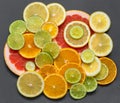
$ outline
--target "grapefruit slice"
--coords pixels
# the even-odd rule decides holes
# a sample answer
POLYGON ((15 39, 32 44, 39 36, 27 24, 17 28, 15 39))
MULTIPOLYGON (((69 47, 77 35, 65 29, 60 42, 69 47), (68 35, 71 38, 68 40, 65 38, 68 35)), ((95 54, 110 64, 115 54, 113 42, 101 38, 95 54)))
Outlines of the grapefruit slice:
MULTIPOLYGON (((66 12, 66 18, 63 24, 59 26, 59 31, 57 37, 53 40, 57 42, 60 47, 61 45, 61 48, 70 47, 65 41, 64 38, 63 34, 64 36, 64 30, 67 24, 73 21, 81 21, 87 24, 88 26, 89 24, 89 19, 90 15, 85 12, 76 10, 70 10, 66 12)), ((81 52, 85 49, 89 47, 86 45, 84 47, 78 48, 74 48, 79 52, 81 52)), ((93 32, 92 30, 91 33, 93 32)))

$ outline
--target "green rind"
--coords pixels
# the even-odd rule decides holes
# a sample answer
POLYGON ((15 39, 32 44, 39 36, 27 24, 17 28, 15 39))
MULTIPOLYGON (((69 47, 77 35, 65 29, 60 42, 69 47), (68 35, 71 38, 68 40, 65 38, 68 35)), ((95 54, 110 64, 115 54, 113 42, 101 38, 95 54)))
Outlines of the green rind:
POLYGON ((73 85, 72 85, 70 89, 70 96, 74 99, 81 99, 85 97, 87 93, 86 88, 83 84, 78 83, 73 85))

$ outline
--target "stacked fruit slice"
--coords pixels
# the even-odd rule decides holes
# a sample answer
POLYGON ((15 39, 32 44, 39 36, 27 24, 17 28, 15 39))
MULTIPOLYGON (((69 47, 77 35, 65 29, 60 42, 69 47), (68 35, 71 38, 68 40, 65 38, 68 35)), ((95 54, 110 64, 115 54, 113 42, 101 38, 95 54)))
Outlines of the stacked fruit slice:
POLYGON ((66 12, 65 8, 61 4, 57 3, 51 3, 47 5, 41 2, 35 2, 28 4, 25 8, 23 12, 23 20, 16 20, 12 23, 10 25, 9 29, 10 35, 8 35, 7 42, 5 45, 4 52, 5 61, 11 71, 15 74, 19 76, 17 82, 17 86, 18 90, 23 96, 28 97, 34 97, 38 96, 43 92, 45 96, 51 99, 59 99, 65 96, 69 89, 70 96, 75 99, 81 99, 85 97, 87 93, 93 92, 97 89, 98 85, 106 85, 112 83, 115 78, 117 73, 117 69, 116 65, 113 60, 107 57, 111 52, 113 47, 113 43, 111 37, 106 33, 110 26, 111 22, 109 16, 105 13, 101 11, 96 11, 90 15, 85 12, 76 10, 71 10, 66 12))

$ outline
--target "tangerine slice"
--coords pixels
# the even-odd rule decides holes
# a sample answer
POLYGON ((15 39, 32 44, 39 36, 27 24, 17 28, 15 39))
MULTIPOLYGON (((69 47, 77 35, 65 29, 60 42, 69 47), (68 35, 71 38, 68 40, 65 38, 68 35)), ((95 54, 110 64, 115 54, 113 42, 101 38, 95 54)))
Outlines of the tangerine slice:
MULTIPOLYGON (((64 64, 60 69, 59 74, 62 74, 60 75, 65 76, 66 69, 67 70, 70 68, 74 68, 78 69, 81 74, 80 84, 81 83, 83 83, 86 77, 86 76, 85 72, 79 64, 71 62, 71 63, 64 64)), ((70 89, 71 85, 72 84, 68 83, 68 89, 70 89)))
POLYGON ((58 69, 62 68, 60 67, 67 63, 72 62, 76 63, 81 64, 81 60, 78 52, 75 50, 71 48, 62 48, 60 52, 58 57, 54 60, 54 64, 58 69))
POLYGON ((44 78, 49 75, 53 73, 56 73, 57 71, 57 70, 54 65, 48 64, 45 65, 41 68, 39 69, 38 73, 42 75, 43 79, 44 78))
POLYGON ((100 59, 102 63, 103 63, 108 67, 109 71, 108 76, 103 80, 98 80, 98 84, 101 85, 106 85, 111 83, 115 80, 117 73, 117 68, 115 62, 111 59, 107 57, 101 57, 100 59))
POLYGON ((25 43, 23 48, 19 50, 19 54, 25 58, 31 59, 29 58, 35 58, 41 50, 42 49, 37 48, 34 44, 34 34, 30 33, 27 33, 23 35, 25 40, 25 43))
POLYGON ((46 96, 51 99, 57 99, 61 98, 65 96, 67 92, 67 83, 64 78, 64 77, 59 74, 55 73, 53 74, 51 74, 47 76, 44 80, 45 85, 44 89, 43 93, 44 91, 45 96, 46 96))
POLYGON ((55 23, 51 22, 46 22, 42 25, 41 29, 42 27, 42 30, 48 31, 51 35, 53 39, 54 38, 57 36, 58 32, 58 27, 55 23))

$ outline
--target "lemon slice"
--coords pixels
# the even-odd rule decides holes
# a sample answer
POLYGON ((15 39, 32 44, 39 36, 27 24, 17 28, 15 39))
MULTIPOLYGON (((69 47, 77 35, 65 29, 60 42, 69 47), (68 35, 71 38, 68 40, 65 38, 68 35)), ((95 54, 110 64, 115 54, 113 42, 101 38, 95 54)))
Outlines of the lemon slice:
POLYGON ((25 21, 30 17, 34 15, 40 16, 44 21, 48 21, 49 16, 49 12, 45 4, 41 2, 33 2, 29 4, 25 7, 25 8, 23 12, 23 18, 25 21))
POLYGON ((93 62, 88 64, 86 63, 82 63, 82 67, 86 73, 87 76, 94 76, 98 74, 100 72, 101 68, 101 62, 98 57, 95 57, 94 61, 93 62))
POLYGON ((97 11, 93 13, 92 13, 90 17, 89 23, 91 28, 92 28, 93 31, 98 32, 100 33, 105 32, 110 28, 111 22, 110 18, 109 17, 105 12, 101 11, 97 11))
POLYGON ((41 75, 36 72, 31 72, 29 71, 24 73, 18 78, 17 82, 17 86, 18 90, 20 93, 21 94, 26 97, 33 98, 31 97, 35 97, 41 94, 44 88, 44 81, 41 75))
POLYGON ((89 41, 89 47, 95 54, 95 55, 100 57, 109 55, 111 53, 113 46, 113 42, 111 38, 108 34, 104 33, 98 34, 100 33, 94 33, 96 34, 92 35, 89 41))
POLYGON ((35 69, 35 63, 31 61, 27 61, 29 62, 26 62, 25 67, 27 71, 34 71, 35 69))
POLYGON ((79 48, 84 46, 88 43, 90 36, 91 32, 90 31, 90 27, 89 29, 88 25, 83 22, 79 21, 73 21, 69 23, 68 23, 64 30, 64 38, 66 43, 70 46, 75 48, 79 48))
POLYGON ((51 3, 47 5, 47 7, 49 11, 49 17, 48 21, 53 22, 55 22, 58 26, 62 24, 64 21, 66 17, 66 13, 65 9, 61 4, 57 3, 51 3))

